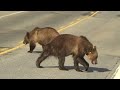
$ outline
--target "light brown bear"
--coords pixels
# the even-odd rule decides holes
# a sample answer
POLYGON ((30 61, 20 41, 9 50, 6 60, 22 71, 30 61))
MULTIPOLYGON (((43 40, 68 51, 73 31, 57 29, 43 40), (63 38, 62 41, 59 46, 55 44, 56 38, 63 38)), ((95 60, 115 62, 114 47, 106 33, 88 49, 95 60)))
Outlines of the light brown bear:
POLYGON ((40 43, 38 44, 42 45, 43 50, 44 50, 44 46, 50 42, 56 37, 60 34, 53 28, 51 27, 38 28, 40 27, 36 27, 31 31, 26 33, 26 34, 24 38, 23 44, 29 44, 30 46, 30 50, 27 52, 32 53, 36 46, 36 43, 40 43))

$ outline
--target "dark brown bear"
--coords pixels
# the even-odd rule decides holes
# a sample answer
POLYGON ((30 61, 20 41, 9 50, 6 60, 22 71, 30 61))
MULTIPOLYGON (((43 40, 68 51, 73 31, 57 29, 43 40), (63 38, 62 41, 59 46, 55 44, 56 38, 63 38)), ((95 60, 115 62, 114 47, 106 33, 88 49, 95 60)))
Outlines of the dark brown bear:
POLYGON ((91 61, 92 64, 97 64, 98 52, 97 54, 96 46, 93 46, 91 42, 89 42, 89 41, 86 37, 82 36, 78 37, 73 35, 67 34, 64 34, 57 36, 55 39, 44 47, 44 50, 40 57, 38 58, 36 62, 36 66, 39 68, 42 68, 42 66, 40 66, 41 62, 45 60, 48 56, 54 56, 58 58, 59 60, 59 69, 62 70, 67 70, 64 66, 65 58, 66 56, 71 55, 73 56, 75 70, 78 71, 83 71, 79 69, 79 65, 78 65, 79 63, 83 65, 84 66, 86 71, 88 70, 89 66, 89 65, 84 58, 85 54, 88 56, 91 61))
POLYGON ((26 44, 30 43, 29 44, 30 46, 30 50, 28 52, 32 53, 35 47, 36 47, 36 43, 38 43, 43 46, 42 47, 44 50, 44 45, 45 45, 50 42, 57 36, 60 34, 53 28, 49 27, 41 28, 37 27, 35 28, 30 32, 27 32, 24 38, 24 39, 23 43, 26 44))

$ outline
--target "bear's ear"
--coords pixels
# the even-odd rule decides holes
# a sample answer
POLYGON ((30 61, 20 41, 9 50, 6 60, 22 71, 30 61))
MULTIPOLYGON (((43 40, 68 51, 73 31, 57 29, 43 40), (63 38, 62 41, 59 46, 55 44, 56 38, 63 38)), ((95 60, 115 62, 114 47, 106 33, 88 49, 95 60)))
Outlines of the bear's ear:
POLYGON ((39 29, 39 27, 35 27, 34 30, 39 29))
POLYGON ((29 32, 28 32, 26 32, 26 36, 28 37, 29 40, 30 34, 29 32))
POLYGON ((93 49, 96 50, 96 46, 93 46, 93 49))

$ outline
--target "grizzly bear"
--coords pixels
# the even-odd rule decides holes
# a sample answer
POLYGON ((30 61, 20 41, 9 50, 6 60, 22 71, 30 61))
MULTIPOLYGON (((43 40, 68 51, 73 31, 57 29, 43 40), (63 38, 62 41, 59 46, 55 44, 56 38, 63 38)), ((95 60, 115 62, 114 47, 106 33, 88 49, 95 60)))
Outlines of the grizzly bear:
POLYGON ((36 43, 40 43, 38 44, 42 45, 43 50, 44 48, 44 46, 48 43, 52 41, 55 37, 59 35, 59 34, 54 28, 48 27, 41 28, 37 27, 35 27, 31 32, 27 32, 24 38, 23 44, 28 44, 28 42, 30 46, 30 50, 28 52, 32 53, 36 46, 36 43))
POLYGON ((69 34, 62 34, 58 36, 52 41, 46 45, 45 45, 44 49, 42 53, 38 58, 36 62, 36 66, 39 68, 42 68, 42 66, 40 66, 41 62, 45 60, 48 56, 54 56, 58 58, 59 62, 59 69, 62 70, 69 70, 64 67, 65 57, 71 55, 73 56, 75 70, 77 71, 81 71, 81 72, 83 71, 79 69, 79 65, 78 65, 79 63, 83 65, 85 67, 85 71, 87 71, 89 67, 89 65, 84 58, 85 55, 87 55, 91 61, 92 64, 97 64, 98 53, 95 45, 94 47, 93 44, 84 36, 80 36, 80 37, 69 34))

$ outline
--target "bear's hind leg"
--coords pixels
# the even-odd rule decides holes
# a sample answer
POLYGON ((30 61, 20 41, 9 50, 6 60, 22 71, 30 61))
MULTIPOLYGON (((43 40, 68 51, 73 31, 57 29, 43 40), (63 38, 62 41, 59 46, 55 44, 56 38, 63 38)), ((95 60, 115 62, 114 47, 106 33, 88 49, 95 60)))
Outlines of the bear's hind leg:
POLYGON ((69 70, 64 67, 65 60, 65 57, 58 57, 59 61, 59 69, 62 70, 69 70))

